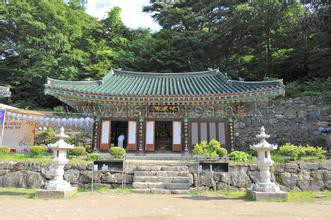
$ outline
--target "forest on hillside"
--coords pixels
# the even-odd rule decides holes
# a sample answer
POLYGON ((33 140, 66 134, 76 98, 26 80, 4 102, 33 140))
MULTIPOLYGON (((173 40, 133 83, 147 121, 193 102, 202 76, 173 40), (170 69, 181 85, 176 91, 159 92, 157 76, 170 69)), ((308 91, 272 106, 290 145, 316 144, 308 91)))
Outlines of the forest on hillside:
POLYGON ((210 68, 217 68, 234 79, 256 80, 283 79, 287 87, 287 96, 292 97, 302 95, 323 95, 330 96, 331 78, 331 5, 324 3, 301 4, 294 1, 285 3, 279 0, 256 0, 248 2, 244 0, 211 0, 189 1, 175 4, 155 3, 144 8, 163 28, 155 33, 148 29, 130 29, 124 25, 120 17, 121 9, 117 7, 112 8, 104 19, 99 20, 87 14, 80 0, 8 0, 0 2, 0 85, 11 87, 12 97, 3 101, 22 108, 52 108, 62 103, 43 94, 43 85, 48 77, 67 80, 83 80, 100 79, 112 68, 120 68, 126 70, 156 72, 174 72, 201 71, 210 68))

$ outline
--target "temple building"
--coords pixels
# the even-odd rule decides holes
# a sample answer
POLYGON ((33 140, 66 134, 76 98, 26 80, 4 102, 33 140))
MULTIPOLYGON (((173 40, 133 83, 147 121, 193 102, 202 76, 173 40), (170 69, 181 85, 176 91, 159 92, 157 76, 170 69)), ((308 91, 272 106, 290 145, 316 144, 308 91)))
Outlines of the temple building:
POLYGON ((107 75, 100 80, 92 81, 65 81, 48 78, 45 88, 45 94, 51 95, 80 112, 88 114, 94 118, 93 139, 93 148, 102 151, 106 151, 112 146, 123 145, 128 151, 139 152, 191 152, 194 145, 204 140, 217 139, 230 150, 234 150, 234 134, 233 121, 249 111, 258 102, 262 102, 274 97, 284 94, 284 86, 282 80, 252 82, 231 80, 227 75, 222 73, 218 69, 200 72, 178 73, 155 73, 124 71, 112 69, 107 75))

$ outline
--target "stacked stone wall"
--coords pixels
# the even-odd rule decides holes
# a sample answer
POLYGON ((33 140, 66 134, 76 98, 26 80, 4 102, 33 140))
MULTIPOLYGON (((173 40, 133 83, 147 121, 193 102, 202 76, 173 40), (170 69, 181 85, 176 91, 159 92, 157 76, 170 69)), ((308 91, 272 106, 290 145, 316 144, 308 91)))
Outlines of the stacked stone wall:
MULTIPOLYGON (((288 191, 292 190, 299 191, 308 191, 331 190, 331 162, 326 163, 297 163, 275 164, 272 169, 272 180, 277 182, 283 190, 288 191)), ((203 172, 198 175, 197 170, 197 165, 193 163, 187 164, 190 174, 191 188, 198 187, 212 189, 235 190, 244 190, 257 180, 258 175, 257 166, 254 164, 230 165, 229 172, 203 172)), ((34 163, 16 162, 0 162, 0 187, 37 188, 43 188, 47 180, 51 179, 52 175, 49 165, 43 165, 34 163)), ((130 165, 124 179, 121 172, 99 171, 92 173, 92 164, 82 164, 72 165, 68 164, 65 168, 64 178, 73 185, 82 188, 90 188, 93 175, 95 187, 117 188, 122 186, 122 180, 126 179, 126 186, 131 186, 133 181, 133 173, 136 165, 130 165)))
POLYGON ((326 146, 325 140, 326 138, 324 134, 319 133, 318 128, 323 127, 327 127, 331 122, 331 104, 326 100, 319 97, 299 97, 301 98, 289 99, 277 99, 264 103, 260 103, 251 108, 247 115, 243 117, 237 117, 234 123, 235 149, 245 150, 249 150, 249 145, 255 143, 256 141, 255 137, 261 126, 265 127, 267 133, 271 135, 267 142, 276 143, 280 145, 286 143, 291 143, 300 145, 304 145, 308 144, 318 146, 326 146))

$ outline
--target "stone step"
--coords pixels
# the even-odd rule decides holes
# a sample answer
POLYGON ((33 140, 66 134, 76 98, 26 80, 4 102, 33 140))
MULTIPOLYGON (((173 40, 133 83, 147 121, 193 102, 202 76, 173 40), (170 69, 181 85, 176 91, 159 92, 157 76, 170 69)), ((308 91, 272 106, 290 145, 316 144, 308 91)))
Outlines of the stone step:
POLYGON ((152 176, 169 177, 178 177, 176 176, 183 177, 187 177, 189 176, 189 172, 187 171, 134 171, 134 175, 135 177, 140 176, 152 176))
POLYGON ((189 178, 187 177, 179 177, 181 176, 175 177, 171 177, 153 176, 134 176, 134 182, 156 182, 173 183, 189 183, 189 178))
POLYGON ((136 171, 188 171, 188 167, 186 166, 175 166, 171 165, 163 166, 151 166, 145 165, 143 166, 138 166, 136 167, 136 171))
POLYGON ((133 189, 133 192, 138 193, 145 193, 162 194, 186 194, 190 193, 190 190, 173 190, 165 189, 153 188, 151 189, 133 189))
POLYGON ((186 189, 187 191, 190 187, 190 184, 188 183, 174 183, 156 182, 133 182, 132 186, 133 186, 134 189, 150 189, 154 188, 161 189, 180 190, 186 189))
POLYGON ((138 189, 155 188, 166 188, 166 183, 158 182, 134 182, 133 181, 132 186, 134 189, 138 189))

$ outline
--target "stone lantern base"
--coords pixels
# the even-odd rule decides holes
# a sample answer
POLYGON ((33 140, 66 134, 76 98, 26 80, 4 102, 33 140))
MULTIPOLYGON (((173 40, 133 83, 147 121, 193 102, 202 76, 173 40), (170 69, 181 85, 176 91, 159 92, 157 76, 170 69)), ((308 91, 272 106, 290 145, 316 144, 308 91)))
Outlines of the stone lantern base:
POLYGON ((249 197, 253 200, 257 201, 266 200, 288 200, 288 193, 283 191, 273 192, 262 192, 247 190, 247 193, 249 197))
POLYGON ((36 197, 39 198, 66 198, 70 197, 76 193, 77 191, 77 187, 72 187, 66 190, 53 190, 41 189, 36 192, 36 197))

